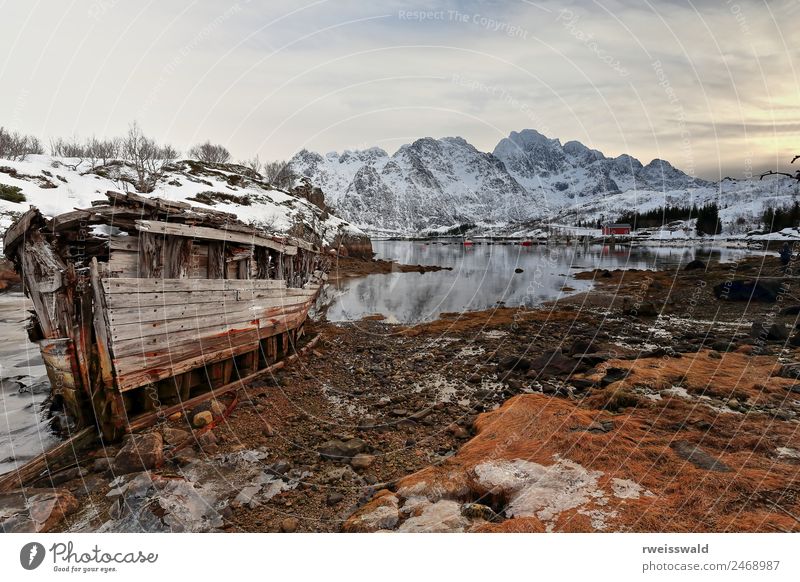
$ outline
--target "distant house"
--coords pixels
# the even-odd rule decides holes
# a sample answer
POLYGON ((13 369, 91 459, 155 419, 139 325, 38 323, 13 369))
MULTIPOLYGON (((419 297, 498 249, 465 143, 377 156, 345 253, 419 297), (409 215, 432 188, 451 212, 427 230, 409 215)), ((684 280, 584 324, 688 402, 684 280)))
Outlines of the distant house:
POLYGON ((602 235, 630 235, 631 231, 631 224, 605 224, 602 228, 602 235))

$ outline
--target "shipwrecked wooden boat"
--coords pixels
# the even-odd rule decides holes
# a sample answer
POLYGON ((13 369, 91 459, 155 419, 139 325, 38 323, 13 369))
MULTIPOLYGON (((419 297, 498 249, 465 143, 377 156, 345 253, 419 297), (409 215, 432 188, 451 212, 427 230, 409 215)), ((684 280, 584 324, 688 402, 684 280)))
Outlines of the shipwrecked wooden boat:
POLYGON ((231 214, 193 207, 186 203, 108 191, 108 201, 47 219, 34 207, 20 217, 4 235, 4 254, 13 261, 34 308, 29 327, 29 338, 39 346, 51 382, 53 399, 62 406, 72 431, 95 425, 105 439, 116 440, 139 418, 208 393, 265 369, 293 350, 304 333, 304 323, 325 278, 326 261, 316 243, 292 237, 276 236, 245 224, 231 214))

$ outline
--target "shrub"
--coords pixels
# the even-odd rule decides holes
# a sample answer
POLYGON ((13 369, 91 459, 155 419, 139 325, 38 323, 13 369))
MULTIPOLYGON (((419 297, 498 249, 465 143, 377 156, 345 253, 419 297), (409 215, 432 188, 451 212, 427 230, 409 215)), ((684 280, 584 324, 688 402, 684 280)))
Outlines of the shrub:
POLYGON ((196 145, 189 150, 189 156, 206 163, 225 163, 229 161, 231 157, 230 152, 224 146, 216 144, 212 144, 208 141, 204 143, 196 145))
POLYGON ((0 158, 15 160, 24 160, 28 154, 43 154, 44 151, 40 142, 37 137, 23 135, 16 132, 9 132, 0 126, 0 158))
POLYGON ((26 199, 25 195, 22 192, 20 187, 0 184, 0 199, 5 200, 10 202, 19 203, 24 202, 26 199))

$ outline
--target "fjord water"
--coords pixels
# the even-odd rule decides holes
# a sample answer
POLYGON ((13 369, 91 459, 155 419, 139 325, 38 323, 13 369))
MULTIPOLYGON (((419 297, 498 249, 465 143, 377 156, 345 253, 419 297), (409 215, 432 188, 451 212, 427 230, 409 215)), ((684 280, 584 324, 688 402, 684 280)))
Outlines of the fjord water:
POLYGON ((389 323, 417 323, 434 320, 443 313, 485 309, 503 305, 507 307, 533 307, 562 296, 590 289, 593 281, 574 279, 575 273, 595 269, 656 269, 685 264, 694 259, 730 261, 758 252, 745 249, 689 247, 654 247, 615 245, 561 245, 477 244, 465 247, 460 241, 447 244, 431 241, 403 241, 377 240, 372 243, 377 258, 397 261, 402 264, 452 267, 452 269, 425 273, 403 273, 375 274, 359 279, 345 280, 334 284, 335 297, 327 312, 329 322, 354 321, 370 315, 383 315, 389 323))

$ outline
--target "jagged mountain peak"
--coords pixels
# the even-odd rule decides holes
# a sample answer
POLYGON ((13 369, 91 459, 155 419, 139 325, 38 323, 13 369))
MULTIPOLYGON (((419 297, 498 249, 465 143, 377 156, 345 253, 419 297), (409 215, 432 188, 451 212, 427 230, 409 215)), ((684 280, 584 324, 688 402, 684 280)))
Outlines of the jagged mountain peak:
POLYGON ((307 177, 326 193, 326 199, 347 219, 370 230, 414 233, 433 228, 450 227, 466 222, 496 221, 509 222, 540 219, 587 201, 632 190, 653 191, 677 190, 707 186, 707 182, 693 178, 663 160, 653 160, 646 167, 635 157, 625 154, 612 158, 575 140, 565 142, 549 137, 534 129, 522 129, 499 141, 492 153, 481 152, 462 137, 423 137, 402 146, 391 156, 381 149, 351 150, 324 158, 300 152, 289 162, 296 176, 307 177))

